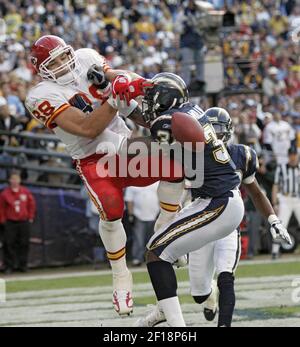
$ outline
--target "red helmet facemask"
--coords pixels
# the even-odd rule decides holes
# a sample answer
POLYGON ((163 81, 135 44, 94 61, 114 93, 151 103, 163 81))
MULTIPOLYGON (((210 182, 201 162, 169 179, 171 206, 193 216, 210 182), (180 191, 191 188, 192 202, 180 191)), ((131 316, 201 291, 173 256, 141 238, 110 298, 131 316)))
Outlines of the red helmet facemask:
POLYGON ((82 71, 80 65, 73 49, 71 46, 66 44, 64 40, 56 36, 50 35, 46 35, 37 40, 32 47, 31 54, 31 61, 36 70, 41 77, 45 80, 50 80, 55 82, 61 85, 65 85, 74 82, 80 75, 82 71), (68 61, 62 64, 56 68, 51 70, 48 67, 49 63, 58 57, 64 53, 68 54, 68 61), (61 72, 63 74, 60 76, 61 72))

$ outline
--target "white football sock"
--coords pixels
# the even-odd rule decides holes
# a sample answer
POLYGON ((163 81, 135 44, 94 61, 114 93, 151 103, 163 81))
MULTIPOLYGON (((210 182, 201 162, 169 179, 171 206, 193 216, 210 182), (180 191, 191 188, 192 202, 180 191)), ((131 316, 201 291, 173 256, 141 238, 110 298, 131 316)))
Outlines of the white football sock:
POLYGON ((128 274, 129 271, 126 264, 126 243, 127 239, 126 235, 121 219, 114 221, 105 221, 101 220, 99 224, 99 233, 107 253, 107 256, 110 262, 112 269, 113 275, 115 276, 128 274))
POLYGON ((154 232, 157 232, 162 226, 167 224, 174 218, 180 207, 181 197, 183 196, 184 188, 184 181, 177 183, 162 181, 160 181, 159 186, 157 191, 161 209, 160 214, 155 224, 154 232))
POLYGON ((155 223, 154 230, 155 234, 162 226, 164 226, 170 222, 176 215, 177 212, 168 212, 164 210, 161 207, 160 213, 155 223))
POLYGON ((158 301, 159 308, 163 311, 168 324, 172 327, 184 327, 186 326, 182 313, 178 297, 177 296, 158 301))

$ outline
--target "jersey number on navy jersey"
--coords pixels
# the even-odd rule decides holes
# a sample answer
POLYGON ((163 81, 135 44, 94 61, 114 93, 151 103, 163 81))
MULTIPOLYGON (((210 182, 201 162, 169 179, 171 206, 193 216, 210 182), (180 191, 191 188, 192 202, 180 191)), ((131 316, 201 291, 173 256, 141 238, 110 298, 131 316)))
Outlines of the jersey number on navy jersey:
POLYGON ((205 138, 205 143, 207 144, 211 143, 213 147, 213 155, 215 160, 220 163, 225 164, 229 162, 231 158, 223 142, 224 141, 219 140, 212 125, 210 124, 206 124, 203 126, 205 138))

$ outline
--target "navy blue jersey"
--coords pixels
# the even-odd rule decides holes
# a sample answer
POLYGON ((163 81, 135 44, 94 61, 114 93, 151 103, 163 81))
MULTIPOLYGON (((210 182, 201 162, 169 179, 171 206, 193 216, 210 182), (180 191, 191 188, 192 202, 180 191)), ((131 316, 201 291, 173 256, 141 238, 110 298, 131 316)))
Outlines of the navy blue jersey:
POLYGON ((258 168, 258 160, 256 152, 251 148, 245 145, 237 144, 232 144, 227 146, 227 149, 232 159, 236 166, 236 171, 238 172, 240 179, 240 183, 250 184, 254 182, 256 172, 258 168))
MULTIPOLYGON (((179 108, 169 110, 161 115, 171 115, 176 112, 181 112, 189 114, 197 118, 204 130, 205 137, 204 160, 204 181, 202 186, 198 188, 192 188, 192 197, 196 198, 200 197, 205 198, 212 198, 221 196, 240 185, 240 179, 238 174, 236 171, 236 167, 229 154, 224 144, 221 140, 218 140, 212 124, 199 106, 189 103, 179 108)), ((198 155, 195 151, 192 155, 198 155)))

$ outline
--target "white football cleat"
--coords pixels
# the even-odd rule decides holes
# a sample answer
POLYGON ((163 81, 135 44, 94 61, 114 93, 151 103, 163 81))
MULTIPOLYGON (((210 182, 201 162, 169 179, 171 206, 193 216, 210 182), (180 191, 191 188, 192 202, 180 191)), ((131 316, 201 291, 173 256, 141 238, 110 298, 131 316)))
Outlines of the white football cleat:
POLYGON ((115 290, 113 293, 113 303, 115 311, 121 316, 129 316, 133 311, 133 301, 132 296, 130 291, 122 290, 115 290))
POLYGON ((130 272, 128 271, 129 272, 124 275, 118 276, 119 277, 113 276, 113 288, 114 286, 113 295, 113 305, 116 312, 121 316, 128 315, 128 316, 133 312, 133 308, 132 285, 132 276, 130 272))
POLYGON ((153 327, 161 323, 166 322, 166 320, 165 316, 163 312, 159 307, 158 305, 152 306, 154 305, 149 305, 149 308, 151 308, 151 311, 147 312, 145 317, 141 317, 139 320, 138 319, 134 325, 134 327, 153 327))
POLYGON ((218 302, 219 292, 216 281, 214 279, 212 282, 212 291, 210 295, 206 301, 204 303, 204 311, 203 309, 204 316, 207 321, 213 321, 216 315, 217 311, 218 302))

